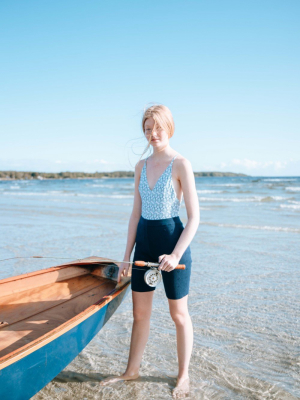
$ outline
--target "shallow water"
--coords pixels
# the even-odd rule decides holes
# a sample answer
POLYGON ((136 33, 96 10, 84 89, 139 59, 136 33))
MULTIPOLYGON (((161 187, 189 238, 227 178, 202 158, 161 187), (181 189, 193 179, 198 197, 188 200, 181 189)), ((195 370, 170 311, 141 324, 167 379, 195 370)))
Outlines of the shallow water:
MULTIPOLYGON (((300 302, 298 292, 300 286, 299 265, 300 231, 300 178, 237 177, 233 178, 196 178, 201 215, 201 221, 198 231, 191 244, 193 263, 189 307, 194 327, 195 339, 190 371, 191 381, 190 399, 300 399, 300 302)), ((0 181, 1 258, 40 255, 74 259, 97 255, 118 260, 122 259, 126 243, 128 223, 133 202, 133 179, 122 179, 35 181, 0 181)), ((76 359, 37 395, 33 399, 170 399, 177 371, 176 342, 174 325, 169 314, 162 284, 155 293, 150 336, 141 367, 141 378, 136 382, 118 383, 111 387, 99 387, 98 382, 106 376, 122 373, 126 367, 132 322, 130 294, 109 322, 76 359)), ((64 260, 50 260, 19 259, 1 262, 0 277, 2 278, 58 264, 64 260)), ((181 220, 186 224, 186 213, 183 201, 180 213, 181 220)))

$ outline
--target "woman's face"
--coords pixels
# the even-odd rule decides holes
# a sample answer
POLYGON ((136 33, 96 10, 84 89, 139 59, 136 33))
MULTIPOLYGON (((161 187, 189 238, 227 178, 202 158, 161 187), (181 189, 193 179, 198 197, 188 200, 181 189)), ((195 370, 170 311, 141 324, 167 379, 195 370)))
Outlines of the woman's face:
POLYGON ((167 132, 163 130, 160 126, 156 125, 155 127, 155 120, 151 117, 145 121, 145 135, 148 141, 154 147, 161 147, 167 144, 168 144, 168 140, 169 140, 167 132))

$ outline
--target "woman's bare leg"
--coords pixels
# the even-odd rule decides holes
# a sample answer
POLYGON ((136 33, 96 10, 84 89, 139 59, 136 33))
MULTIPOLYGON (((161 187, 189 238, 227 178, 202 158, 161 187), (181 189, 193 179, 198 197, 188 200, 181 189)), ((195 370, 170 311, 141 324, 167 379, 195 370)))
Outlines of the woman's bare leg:
POLYGON ((146 292, 138 292, 132 291, 133 309, 133 317, 134 319, 132 329, 130 349, 128 363, 126 370, 121 376, 115 377, 109 377, 100 382, 101 385, 105 385, 109 383, 113 383, 120 380, 127 380, 136 379, 139 375, 139 370, 145 347, 148 340, 150 328, 150 321, 154 291, 146 292))
POLYGON ((178 375, 176 387, 173 393, 173 396, 179 395, 179 392, 187 392, 189 389, 189 373, 188 375, 189 364, 191 356, 193 344, 193 328, 191 319, 188 310, 188 294, 186 296, 178 300, 169 300, 169 307, 171 316, 175 324, 176 328, 177 343, 178 365, 178 375))
POLYGON ((150 329, 150 320, 152 309, 152 303, 153 299, 154 291, 148 292, 138 292, 132 291, 133 305, 133 316, 134 320, 132 329, 131 342, 128 363, 125 373, 127 375, 137 374, 139 370, 146 344, 148 340, 150 329))

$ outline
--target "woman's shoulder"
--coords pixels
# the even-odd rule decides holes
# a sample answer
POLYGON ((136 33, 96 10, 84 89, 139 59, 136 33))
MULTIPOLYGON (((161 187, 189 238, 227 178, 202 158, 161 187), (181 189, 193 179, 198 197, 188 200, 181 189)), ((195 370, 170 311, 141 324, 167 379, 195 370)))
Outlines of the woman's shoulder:
POLYGON ((188 159, 181 155, 182 154, 177 153, 176 157, 174 161, 174 165, 176 162, 176 164, 181 166, 184 167, 184 166, 186 167, 190 165, 191 165, 191 163, 188 159))
POLYGON ((177 175, 177 177, 184 176, 186 172, 187 173, 193 170, 191 162, 186 158, 180 154, 178 152, 177 155, 174 161, 173 166, 175 171, 175 175, 177 175))
POLYGON ((135 172, 140 174, 144 165, 145 161, 147 157, 145 158, 140 160, 136 163, 135 168, 135 172))

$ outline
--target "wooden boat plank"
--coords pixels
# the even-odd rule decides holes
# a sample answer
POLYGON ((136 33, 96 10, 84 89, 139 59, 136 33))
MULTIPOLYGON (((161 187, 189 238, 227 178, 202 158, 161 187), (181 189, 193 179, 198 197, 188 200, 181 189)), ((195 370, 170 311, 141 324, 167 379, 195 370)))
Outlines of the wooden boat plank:
POLYGON ((79 295, 87 290, 97 286, 104 281, 104 278, 96 278, 91 275, 84 275, 86 276, 72 278, 61 282, 56 282, 51 284, 10 295, 0 298, 0 321, 4 321, 11 325, 16 322, 29 317, 40 312, 45 311, 49 304, 57 305, 69 299, 79 295))
POLYGON ((52 283, 61 281, 90 273, 90 269, 82 267, 72 266, 74 267, 62 267, 58 268, 54 267, 44 271, 42 270, 35 273, 24 274, 24 276, 18 277, 8 278, 0 281, 0 297, 6 296, 13 293, 15 294, 27 290, 46 285, 52 283))
POLYGON ((109 281, 108 280, 104 282, 98 281, 101 285, 100 287, 94 288, 83 294, 77 297, 67 300, 61 304, 57 305, 52 301, 46 301, 47 303, 46 308, 53 307, 51 308, 19 322, 14 323, 13 326, 8 325, 0 330, 0 358, 35 340, 44 335, 48 332, 58 327, 82 312, 97 301, 101 301, 103 297, 109 294, 115 288, 115 282, 109 281))

